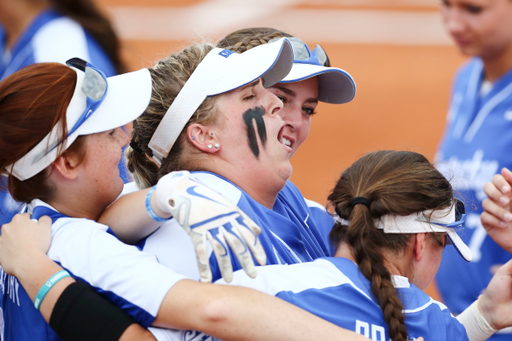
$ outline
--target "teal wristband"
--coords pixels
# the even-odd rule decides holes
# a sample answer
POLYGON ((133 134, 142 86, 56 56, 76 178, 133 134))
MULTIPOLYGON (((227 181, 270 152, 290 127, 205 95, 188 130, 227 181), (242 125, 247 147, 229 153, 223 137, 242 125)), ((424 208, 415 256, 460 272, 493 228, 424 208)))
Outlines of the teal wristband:
POLYGON ((59 272, 58 272, 51 277, 40 289, 37 294, 34 300, 34 305, 37 310, 39 310, 40 305, 46 295, 51 288, 58 282, 62 279, 66 277, 69 277, 70 275, 67 271, 63 270, 59 272))

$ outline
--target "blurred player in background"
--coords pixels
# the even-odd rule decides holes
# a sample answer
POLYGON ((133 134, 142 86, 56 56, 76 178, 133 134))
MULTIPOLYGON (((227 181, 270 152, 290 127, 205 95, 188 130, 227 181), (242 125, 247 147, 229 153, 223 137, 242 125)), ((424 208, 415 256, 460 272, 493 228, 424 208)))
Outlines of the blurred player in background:
MULTIPOLYGON (((458 71, 454 81, 446 128, 436 158, 439 168, 447 177, 455 180, 453 184, 455 188, 463 197, 468 205, 467 228, 463 236, 464 241, 472 251, 474 258, 471 263, 464 262, 453 249, 447 248, 437 276, 437 284, 443 299, 454 314, 460 314, 485 288, 493 276, 493 266, 505 263, 511 258, 510 254, 498 246, 487 234, 480 221, 480 215, 484 198, 483 185, 491 179, 503 167, 511 168, 512 128, 512 0, 443 0, 441 6, 442 15, 446 28, 462 54, 472 57, 458 71)), ((491 340, 512 340, 512 334, 503 332, 494 336, 491 340)))
MULTIPOLYGON (((104 71, 107 77, 127 71, 121 59, 119 50, 120 44, 110 22, 98 9, 92 0, 0 0, 0 80, 28 65, 41 62, 58 62, 62 63, 73 57, 79 57, 92 63, 104 71)), ((0 224, 9 222, 19 206, 10 196, 7 192, 0 192, 0 224)), ((125 182, 129 179, 123 162, 119 166, 122 178, 125 182)), ((6 178, 1 176, 0 180, 5 184, 6 178)), ((0 127, 0 135, 2 131, 6 127, 0 127)))

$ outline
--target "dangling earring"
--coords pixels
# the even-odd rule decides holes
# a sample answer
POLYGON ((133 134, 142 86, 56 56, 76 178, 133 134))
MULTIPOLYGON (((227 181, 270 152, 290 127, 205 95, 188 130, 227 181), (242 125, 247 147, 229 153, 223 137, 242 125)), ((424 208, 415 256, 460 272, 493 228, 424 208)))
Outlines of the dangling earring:
POLYGON ((208 144, 207 148, 210 149, 212 148, 212 144, 208 144))
POLYGON ((217 150, 220 146, 220 144, 219 143, 215 143, 214 146, 217 150))

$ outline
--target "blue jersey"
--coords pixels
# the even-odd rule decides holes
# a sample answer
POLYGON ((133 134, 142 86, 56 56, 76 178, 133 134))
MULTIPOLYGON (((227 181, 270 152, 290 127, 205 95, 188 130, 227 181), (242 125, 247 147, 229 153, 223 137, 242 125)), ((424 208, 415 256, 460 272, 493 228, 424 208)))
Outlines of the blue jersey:
MULTIPOLYGON (((78 57, 89 61, 105 73, 108 77, 116 75, 116 69, 105 52, 92 36, 87 32, 76 22, 52 10, 47 10, 39 14, 17 40, 11 50, 7 49, 5 30, 0 26, 0 81, 11 74, 31 64, 43 62, 56 62, 65 63, 69 58, 78 57)), ((0 225, 9 222, 20 207, 20 204, 15 203, 7 192, 0 192, 0 225)), ((123 161, 119 166, 121 179, 126 182, 131 179, 123 161)))
MULTIPOLYGON (((69 272, 75 280, 86 282, 98 293, 131 315, 135 321, 145 327, 150 326, 154 321, 164 297, 176 282, 184 278, 158 263, 153 255, 142 252, 135 247, 119 242, 106 226, 87 219, 70 218, 63 215, 50 206, 36 199, 29 207, 33 220, 45 214, 52 218, 52 243, 48 253, 49 257, 69 272)), ((0 266, 0 336, 2 341, 42 341, 61 340, 45 321, 15 276, 8 276, 0 266)))
MULTIPOLYGON (((194 172, 194 176, 205 185, 218 192, 240 208, 257 224, 263 229, 259 237, 267 256, 267 264, 290 264, 308 262, 320 257, 330 256, 331 252, 325 234, 327 227, 319 227, 323 224, 331 224, 327 218, 317 223, 317 214, 311 214, 310 209, 300 192, 291 182, 287 182, 286 187, 279 193, 272 211, 254 200, 246 193, 228 180, 212 173, 204 172, 194 172)), ((193 245, 188 235, 175 220, 171 219, 139 244, 143 250, 154 254, 158 257, 159 261, 179 273, 198 279, 199 277, 193 245)), ((215 256, 211 253, 210 260, 214 280, 221 277, 215 256)), ((242 269, 233 253, 231 253, 232 262, 234 270, 242 269)))
MULTIPOLYGON (((259 268, 257 277, 252 279, 242 272, 236 272, 230 285, 238 285, 258 290, 276 296, 339 326, 365 336, 374 341, 386 341, 390 340, 387 324, 377 300, 370 290, 370 283, 360 271, 355 263, 345 258, 324 258, 308 263, 285 266, 276 265, 259 268)), ((464 326, 457 321, 443 304, 435 301, 408 281, 405 277, 393 276, 394 283, 404 307, 405 322, 409 339, 413 340, 421 336, 426 340, 445 341, 467 341, 468 339, 464 326)), ((181 340, 214 340, 199 332, 182 332, 181 340)), ((226 284, 222 279, 216 283, 226 284)))
MULTIPOLYGON (((512 147, 512 77, 512 69, 495 81, 489 93, 480 94, 483 80, 483 62, 478 58, 473 58, 459 70, 454 85, 445 133, 436 157, 437 167, 450 179, 456 191, 460 193, 467 205, 466 210, 467 214, 466 227, 461 237, 474 254, 472 263, 464 262, 453 248, 446 248, 436 280, 441 294, 446 304, 453 313, 459 314, 475 300, 487 286, 492 277, 491 267, 497 264, 503 264, 511 258, 511 254, 498 246, 487 234, 480 221, 480 215, 483 210, 481 205, 486 196, 482 189, 485 182, 491 181, 493 176, 501 171, 502 167, 512 168, 512 159, 509 154, 512 147)), ((490 338, 494 340, 512 340, 512 334, 503 331, 490 338)))

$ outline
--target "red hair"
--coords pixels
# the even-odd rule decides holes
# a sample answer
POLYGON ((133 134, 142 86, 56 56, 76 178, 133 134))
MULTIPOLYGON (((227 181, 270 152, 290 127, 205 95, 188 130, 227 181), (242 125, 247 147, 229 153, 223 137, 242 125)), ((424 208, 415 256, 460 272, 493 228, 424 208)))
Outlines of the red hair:
MULTIPOLYGON (((61 127, 60 131, 62 141, 67 137, 66 124, 66 113, 67 107, 73 95, 76 83, 76 73, 70 68, 62 64, 54 63, 41 63, 31 65, 9 76, 0 83, 0 171, 10 173, 6 167, 17 161, 38 144, 53 128, 58 123, 61 127)), ((52 194, 52 187, 45 181, 48 175, 48 168, 26 181, 21 181, 10 175, 8 188, 15 201, 29 202, 35 198, 46 199, 52 194)), ((80 152, 82 142, 76 142, 65 152, 80 152)))

